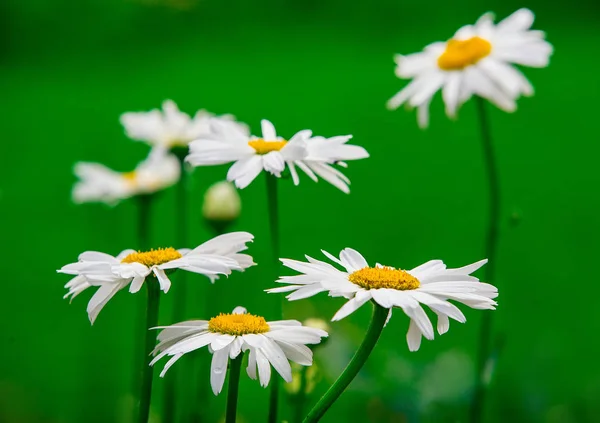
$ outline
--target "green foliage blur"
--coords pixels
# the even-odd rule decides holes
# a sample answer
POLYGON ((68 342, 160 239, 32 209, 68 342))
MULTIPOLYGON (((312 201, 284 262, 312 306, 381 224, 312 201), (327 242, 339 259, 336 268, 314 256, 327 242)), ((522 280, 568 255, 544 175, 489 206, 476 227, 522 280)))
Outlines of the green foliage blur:
MULTIPOLYGON (((5 0, 0 3, 0 159, 0 218, 3 265, 0 307, 0 423, 126 422, 133 409, 132 385, 134 337, 140 335, 135 316, 145 296, 120 292, 104 309, 92 328, 84 311, 91 292, 84 293, 70 304, 62 298, 68 277, 54 272, 86 249, 115 253, 136 246, 136 201, 128 200, 113 208, 101 205, 74 205, 70 199, 75 161, 97 161, 119 170, 130 170, 147 155, 147 145, 126 139, 117 117, 123 112, 150 110, 169 97, 190 114, 203 107, 216 113, 232 113, 258 131, 260 118, 269 118, 283 135, 307 128, 324 137, 349 133, 372 154, 370 159, 350 163, 351 195, 345 195, 323 181, 315 184, 305 176, 297 188, 289 180, 280 182, 282 255, 290 258, 319 257, 321 248, 336 253, 346 246, 358 249, 371 261, 409 268, 436 257, 455 267, 482 259, 487 211, 487 194, 473 101, 462 107, 457 122, 446 119, 439 94, 432 105, 430 129, 418 130, 414 112, 387 111, 384 102, 406 84, 394 76, 393 54, 418 51, 428 43, 450 37, 456 29, 492 9, 500 19, 523 6, 536 12, 535 29, 543 29, 556 50, 548 69, 524 69, 536 89, 536 96, 519 100, 519 110, 511 115, 489 107, 502 184, 502 220, 496 283, 500 290, 492 337, 501 346, 485 410, 486 422, 595 422, 600 415, 599 320, 594 300, 600 293, 596 266, 599 251, 598 90, 599 5, 594 1, 553 2, 504 0, 459 2, 380 0, 358 2, 335 0, 83 0, 5 0)), ((322 422, 464 422, 474 379, 474 360, 481 312, 462 307, 468 320, 410 354, 404 341, 409 319, 397 311, 366 367, 322 422)), ((231 230, 247 230, 257 237, 250 250, 259 266, 210 286, 202 276, 187 276, 188 318, 207 318, 206 305, 226 313, 239 304, 268 317, 278 299, 261 291, 273 286, 264 180, 263 175, 241 193, 244 212, 231 230)), ((320 374, 309 402, 323 393, 347 363, 365 331, 371 313, 366 307, 332 326, 328 343, 315 352, 320 374)), ((223 418, 225 397, 210 394, 208 373, 200 375, 192 353, 177 364, 182 366, 177 422, 217 422, 223 418)), ((195 169, 191 185, 189 248, 213 236, 201 218, 202 197, 209 184, 225 178, 226 166, 195 169)), ((172 246, 178 213, 173 187, 160 195, 153 211, 151 238, 155 246, 172 246)), ((243 375, 240 402, 240 422, 260 422, 266 419, 268 392, 243 375)), ((330 318, 344 301, 321 296, 285 305, 286 318, 330 318)), ((164 380, 155 379, 153 417, 159 421, 164 380)), ((169 324, 175 285, 163 301, 160 324, 169 324)), ((284 397, 282 418, 292 416, 284 397)))

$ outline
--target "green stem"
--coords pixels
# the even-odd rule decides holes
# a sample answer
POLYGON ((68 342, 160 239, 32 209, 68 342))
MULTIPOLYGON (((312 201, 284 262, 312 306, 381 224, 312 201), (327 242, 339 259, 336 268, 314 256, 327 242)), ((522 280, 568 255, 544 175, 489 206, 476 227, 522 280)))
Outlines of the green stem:
MULTIPOLYGON (((184 159, 187 153, 187 149, 181 148, 174 150, 174 154, 178 157, 181 171, 181 176, 175 188, 175 208, 174 213, 176 217, 175 239, 176 243, 176 248, 187 248, 188 216, 188 183, 189 175, 185 168, 184 159)), ((180 372, 180 367, 171 369, 170 374, 165 378, 163 398, 163 421, 168 422, 175 421, 175 400, 178 394, 178 383, 180 372)), ((187 272, 178 272, 177 279, 177 289, 174 290, 171 323, 179 322, 185 319, 185 315, 187 294, 187 286, 185 282, 187 272)))
POLYGON ((296 398, 294 399, 295 411, 295 415, 294 422, 301 423, 303 418, 304 410, 304 406, 308 395, 307 392, 307 373, 308 367, 304 366, 300 369, 300 380, 299 389, 296 398))
POLYGON ((241 353, 237 358, 230 360, 228 391, 226 414, 226 423, 236 423, 237 404, 239 385, 240 373, 243 355, 241 353))
POLYGON ((271 241, 271 246, 273 258, 278 268, 280 247, 279 242, 279 224, 278 201, 277 177, 268 173, 266 176, 267 186, 267 194, 271 241))
MULTIPOLYGON (((277 177, 266 172, 267 195, 271 241, 271 247, 273 262, 273 267, 275 271, 275 280, 279 275, 279 254, 280 250, 279 241, 279 221, 278 204, 277 177)), ((268 423, 277 423, 279 394, 279 377, 271 378, 270 387, 268 423)), ((283 316, 283 298, 279 296, 276 307, 276 316, 281 320, 283 316)))
POLYGON ((149 243, 150 227, 150 214, 153 197, 153 194, 148 194, 144 195, 137 196, 138 204, 138 226, 137 230, 138 242, 139 249, 143 251, 148 250, 150 247, 149 243))
MULTIPOLYGON (((144 364, 145 360, 144 340, 145 333, 146 311, 143 302, 143 298, 136 298, 134 309, 134 327, 136 331, 139 331, 139 335, 134 337, 132 370, 133 372, 132 382, 133 380, 132 392, 136 393, 140 391, 142 384, 142 375, 139 370, 144 364)), ((151 195, 141 195, 136 198, 137 202, 138 215, 137 222, 137 248, 142 251, 147 251, 150 247, 150 235, 151 229, 150 225, 151 221, 151 209, 154 197, 151 195)), ((138 410, 134 409, 132 415, 138 410)))
POLYGON ((318 422, 332 405, 341 395, 359 372, 367 360, 376 344, 380 336, 386 321, 389 310, 373 302, 373 316, 366 334, 364 340, 347 366, 342 373, 330 388, 308 414, 302 423, 311 423, 318 422))
POLYGON ((143 365, 141 372, 141 385, 139 409, 137 423, 148 423, 152 390, 153 372, 153 367, 149 365, 152 358, 150 355, 156 344, 156 332, 148 329, 157 326, 158 322, 158 315, 160 295, 160 290, 158 282, 155 278, 148 276, 144 284, 147 288, 147 297, 146 320, 144 328, 146 333, 145 342, 143 365))
MULTIPOLYGON (((498 240, 500 208, 500 196, 499 177, 488 118, 484 99, 478 96, 476 100, 483 152, 489 192, 489 207, 488 226, 485 250, 485 254, 489 261, 484 269, 484 281, 491 284, 494 278, 498 240)), ((474 395, 470 412, 470 419, 471 423, 481 422, 486 393, 485 373, 487 364, 490 358, 490 344, 493 313, 484 313, 482 319, 480 330, 477 363, 477 377, 474 395)))

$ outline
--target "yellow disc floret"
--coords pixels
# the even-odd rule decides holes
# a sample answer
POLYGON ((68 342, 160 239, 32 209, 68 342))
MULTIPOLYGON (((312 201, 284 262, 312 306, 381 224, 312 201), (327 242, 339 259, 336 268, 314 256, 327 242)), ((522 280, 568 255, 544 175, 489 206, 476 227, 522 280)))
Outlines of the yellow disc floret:
POLYGON ((209 320, 208 329, 210 332, 227 334, 237 336, 248 334, 257 334, 264 333, 269 331, 269 326, 263 317, 250 314, 227 314, 221 313, 221 314, 209 320))
POLYGON ((468 66, 473 65, 490 54, 492 46, 488 41, 476 36, 465 40, 458 40, 452 39, 447 42, 445 51, 439 57, 437 62, 440 69, 449 71, 456 70, 462 70, 468 66))
POLYGON ((143 264, 149 267, 162 264, 181 258, 183 256, 178 251, 171 247, 167 248, 161 248, 144 252, 135 252, 128 255, 122 259, 122 263, 133 263, 135 262, 143 264))
POLYGON ((248 145, 253 148, 257 152, 255 153, 263 155, 274 151, 280 151, 288 142, 284 140, 272 141, 266 141, 263 139, 256 139, 248 142, 248 145))
POLYGON ((412 290, 417 289, 420 285, 419 280, 404 270, 397 269, 390 267, 378 267, 374 268, 366 267, 349 274, 349 281, 365 289, 378 289, 385 288, 399 290, 412 290))

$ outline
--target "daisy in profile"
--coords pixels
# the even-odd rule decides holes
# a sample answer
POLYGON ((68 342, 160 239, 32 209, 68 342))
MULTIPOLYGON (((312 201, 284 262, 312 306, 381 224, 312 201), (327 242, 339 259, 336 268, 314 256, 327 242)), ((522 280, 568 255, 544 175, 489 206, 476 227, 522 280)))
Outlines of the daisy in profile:
POLYGON ((135 140, 146 142, 153 146, 158 146, 168 149, 179 147, 186 147, 191 141, 200 137, 212 135, 210 122, 216 120, 226 125, 231 125, 243 133, 249 131, 245 125, 236 121, 232 115, 225 115, 217 116, 205 110, 198 110, 193 117, 179 110, 176 104, 171 100, 165 100, 162 106, 162 110, 154 109, 147 112, 129 112, 122 114, 120 120, 128 137, 135 140))
POLYGON ((267 120, 261 120, 262 133, 261 137, 249 136, 233 127, 214 122, 216 137, 201 138, 190 143, 190 153, 185 160, 194 166, 216 165, 235 162, 228 171, 227 179, 241 189, 247 187, 263 170, 280 178, 282 173, 289 166, 294 183, 298 185, 299 179, 295 166, 297 166, 316 181, 318 175, 343 191, 348 192, 348 179, 331 165, 344 160, 351 160, 368 157, 368 153, 362 147, 346 145, 351 136, 334 137, 327 140, 321 137, 311 138, 313 132, 309 130, 300 131, 287 140, 278 136, 272 123, 267 120))
POLYGON ((401 79, 413 79, 408 85, 388 101, 388 108, 395 109, 404 104, 417 108, 419 127, 427 127, 429 119, 429 105, 435 93, 441 89, 447 116, 454 118, 459 107, 474 95, 487 99, 501 109, 508 112, 516 110, 515 100, 522 96, 533 96, 533 87, 527 79, 514 65, 542 68, 548 65, 553 48, 545 39, 545 35, 542 31, 530 30, 534 20, 534 15, 529 9, 521 9, 494 25, 494 15, 490 13, 485 14, 473 25, 468 25, 459 29, 449 41, 429 44, 422 52, 406 55, 397 55, 395 59, 397 64, 396 75, 401 79))
POLYGON ((79 179, 72 191, 72 198, 75 203, 79 204, 87 202, 102 202, 113 206, 121 200, 140 195, 151 194, 174 185, 180 178, 180 164, 176 157, 162 149, 153 149, 147 158, 138 165, 133 172, 118 172, 98 163, 80 162, 75 165, 74 172, 79 179))
POLYGON ((244 307, 236 307, 232 313, 219 315, 209 320, 188 321, 157 329, 164 329, 158 336, 159 343, 153 353, 157 354, 150 364, 153 365, 165 356, 170 357, 159 376, 163 377, 169 368, 185 354, 207 346, 209 351, 213 355, 210 374, 210 382, 215 396, 221 392, 227 372, 228 362, 241 357, 245 351, 249 351, 247 373, 250 378, 259 380, 262 387, 267 387, 271 378, 271 365, 286 382, 290 382, 292 375, 290 361, 306 366, 311 366, 313 359, 312 351, 305 345, 321 343, 321 338, 329 336, 324 330, 303 326, 299 321, 287 320, 267 322, 263 317, 247 313, 244 307))
POLYGON ((336 321, 344 318, 372 299, 378 306, 389 309, 388 320, 393 308, 401 308, 410 319, 407 341, 410 351, 419 350, 422 335, 430 340, 434 338, 433 326, 422 305, 429 307, 438 317, 437 329, 440 335, 449 330, 449 317, 464 324, 466 320, 462 312, 448 300, 452 300, 476 309, 495 309, 496 303, 493 299, 497 297, 497 289, 493 286, 482 282, 470 275, 488 261, 484 260, 456 269, 447 269, 445 264, 439 260, 433 260, 410 270, 404 270, 388 266, 377 265, 371 268, 362 255, 349 247, 341 252, 339 259, 324 251, 325 256, 344 269, 341 270, 328 263, 307 256, 307 262, 285 259, 281 260, 285 266, 302 274, 282 277, 276 282, 287 284, 287 286, 271 289, 266 292, 293 292, 286 297, 290 300, 297 300, 313 296, 321 292, 328 292, 330 296, 347 298, 348 300, 334 316, 332 320, 336 321))
POLYGON ((127 249, 115 257, 104 253, 90 251, 80 254, 78 262, 69 264, 61 268, 58 272, 76 276, 65 287, 70 289, 66 296, 73 298, 86 289, 92 286, 99 287, 89 303, 87 310, 92 325, 103 306, 120 290, 129 286, 129 292, 135 293, 140 290, 147 277, 152 277, 157 282, 164 293, 168 292, 171 286, 171 282, 167 274, 171 270, 180 269, 205 275, 213 282, 221 275, 230 275, 233 270, 242 271, 254 264, 251 256, 240 253, 247 249, 246 243, 253 241, 253 235, 245 232, 235 232, 215 237, 192 250, 186 249, 163 248, 142 252, 127 249))

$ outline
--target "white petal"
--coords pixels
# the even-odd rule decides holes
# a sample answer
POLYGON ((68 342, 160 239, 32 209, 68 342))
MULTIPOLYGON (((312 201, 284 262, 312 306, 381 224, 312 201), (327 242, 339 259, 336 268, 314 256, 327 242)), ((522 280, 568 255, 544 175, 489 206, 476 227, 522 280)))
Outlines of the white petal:
POLYGON ((115 283, 113 284, 107 284, 101 285, 94 295, 93 295, 88 304, 87 309, 89 319, 92 325, 93 324, 102 308, 106 305, 109 300, 121 289, 126 285, 123 283, 115 283))
POLYGON ((160 376, 161 378, 165 376, 166 373, 173 364, 183 356, 183 354, 181 353, 173 356, 165 365, 163 369, 160 374, 160 376))
POLYGON ((277 140, 277 136, 275 128, 273 124, 269 121, 265 119, 263 119, 262 121, 261 119, 261 124, 262 136, 265 141, 273 141, 277 140))
POLYGON ((211 375, 210 380, 212 389, 214 394, 217 395, 221 392, 224 382, 226 376, 228 359, 229 359, 229 348, 226 347, 213 353, 211 365, 211 375))
POLYGON ((449 321, 448 317, 444 314, 440 313, 436 313, 438 317, 437 328, 439 334, 441 335, 446 333, 449 329, 449 321))
POLYGON ((239 171, 239 176, 235 178, 230 177, 228 172, 227 180, 235 182, 236 187, 242 189, 248 186, 258 175, 263 169, 261 156, 254 155, 244 162, 243 168, 243 172, 239 171))
POLYGON ((273 367, 281 376, 286 382, 291 382, 292 377, 290 364, 287 359, 285 354, 276 342, 264 336, 265 340, 260 350, 265 356, 269 361, 273 367))
POLYGON ((461 82, 462 78, 461 79, 462 73, 458 72, 451 72, 448 76, 445 84, 442 91, 442 95, 446 108, 446 112, 449 117, 452 118, 456 117, 456 113, 459 102, 459 95, 461 82))
POLYGON ((340 257, 342 264, 346 269, 350 273, 361 269, 368 266, 367 262, 362 255, 355 250, 351 248, 346 248, 341 252, 340 257))
POLYGON ((302 365, 307 366, 312 365, 312 359, 313 355, 311 349, 305 346, 306 345, 292 343, 284 341, 278 340, 277 339, 277 343, 283 351, 288 359, 302 365))
POLYGON ((534 14, 528 9, 523 8, 518 10, 509 16, 498 23, 496 27, 497 30, 503 32, 509 32, 524 31, 529 29, 533 23, 534 19, 534 14))
POLYGON ((168 292, 171 286, 171 282, 164 271, 162 269, 155 267, 153 271, 157 278, 160 286, 160 288, 164 293, 168 292))
POLYGON ((256 378, 256 369, 257 365, 256 356, 256 350, 253 348, 248 349, 250 350, 248 358, 247 373, 250 378, 255 380, 256 378))
POLYGON ((260 349, 255 349, 255 353, 259 376, 260 383, 262 387, 266 387, 270 381, 271 373, 271 367, 268 360, 260 349))
POLYGON ((420 347, 422 338, 422 334, 417 325, 411 318, 410 320, 409 329, 406 336, 409 349, 412 352, 417 351, 420 347))
POLYGON ((371 299, 371 295, 369 291, 364 290, 356 292, 356 296, 344 304, 333 317, 331 321, 337 321, 342 319, 346 317, 350 314, 355 311, 371 299))

